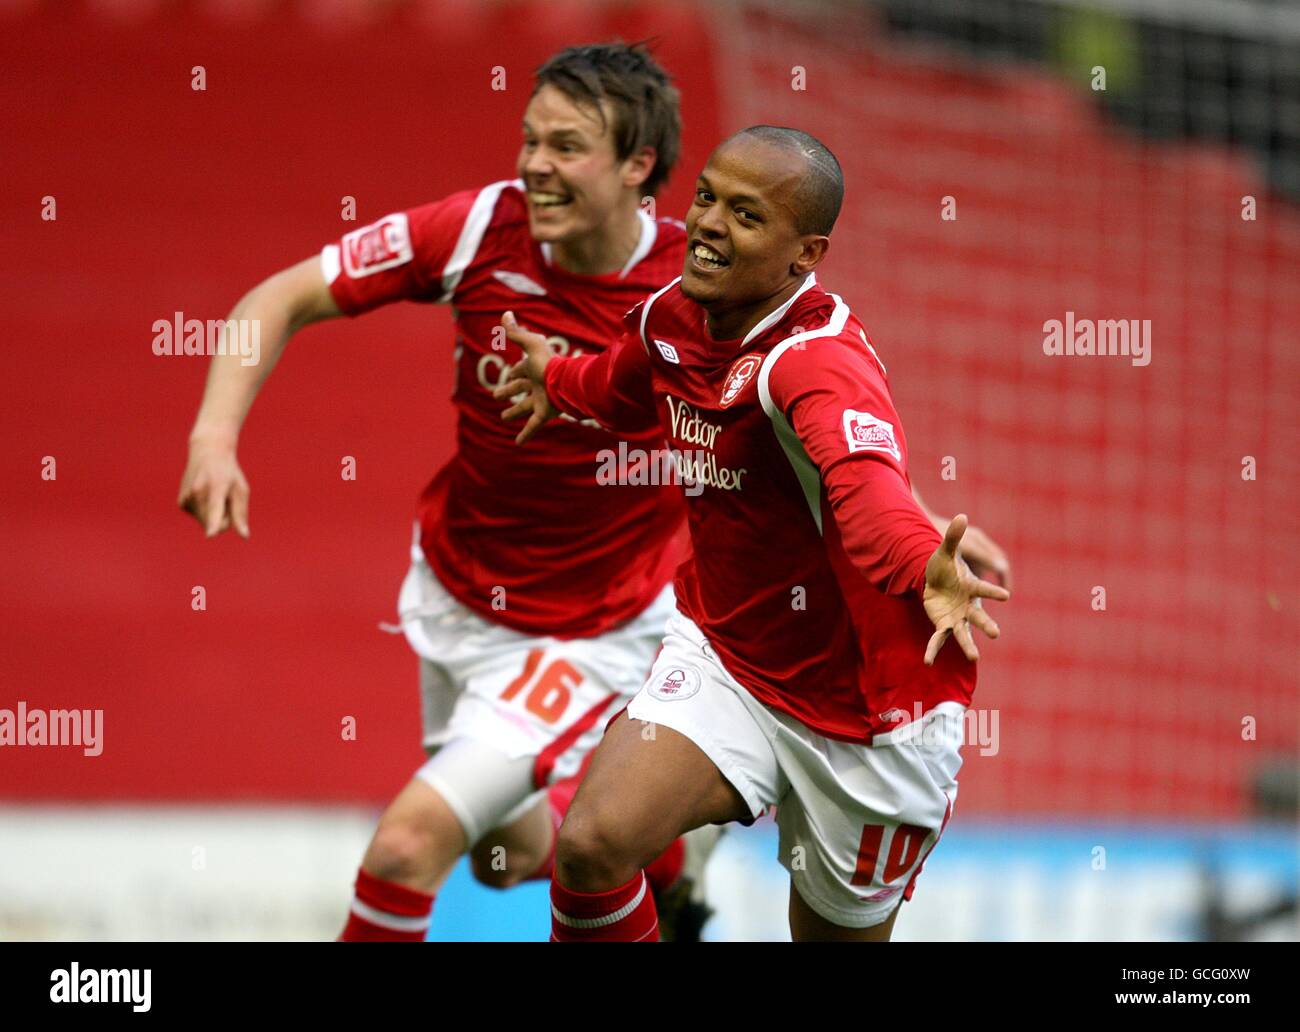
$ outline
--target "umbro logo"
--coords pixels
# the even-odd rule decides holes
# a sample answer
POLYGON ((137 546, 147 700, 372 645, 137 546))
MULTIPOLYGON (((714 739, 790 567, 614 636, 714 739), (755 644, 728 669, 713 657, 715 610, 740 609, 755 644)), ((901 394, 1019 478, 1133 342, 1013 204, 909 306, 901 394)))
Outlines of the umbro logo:
POLYGON ((673 364, 680 364, 680 359, 678 353, 673 345, 658 339, 655 339, 654 343, 665 360, 673 364))
POLYGON ((517 293, 527 294, 537 296, 545 296, 547 293, 546 289, 525 275, 511 271, 501 270, 495 270, 492 275, 496 279, 517 293))

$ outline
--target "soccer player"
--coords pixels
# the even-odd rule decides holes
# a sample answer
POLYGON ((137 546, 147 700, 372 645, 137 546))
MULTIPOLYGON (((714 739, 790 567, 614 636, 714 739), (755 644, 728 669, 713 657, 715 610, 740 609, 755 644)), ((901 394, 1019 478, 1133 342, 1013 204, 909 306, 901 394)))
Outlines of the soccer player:
POLYGON ((681 276, 628 313, 620 341, 595 357, 558 358, 508 313, 502 323, 527 355, 496 395, 504 400, 527 390, 503 415, 528 418, 520 442, 558 413, 591 418, 622 433, 663 430, 686 490, 692 550, 676 579, 677 607, 649 679, 598 747, 560 831, 552 890, 553 940, 639 941, 656 939, 656 909, 641 867, 676 837, 700 825, 752 819, 776 804, 781 860, 791 874, 790 923, 794 939, 888 940, 899 907, 952 813, 965 712, 975 685, 973 625, 995 638, 998 626, 979 606, 980 598, 1007 599, 1007 590, 976 578, 957 555, 967 519, 959 514, 941 538, 909 493, 906 441, 890 396, 884 365, 848 305, 815 282, 844 193, 839 163, 821 142, 797 130, 757 125, 719 145, 699 178, 687 221, 688 253, 681 276), (951 633, 960 649, 941 647, 951 633))
MULTIPOLYGON (((658 447, 663 438, 657 426, 616 438, 587 421, 567 420, 550 431, 546 459, 522 469, 491 393, 521 353, 498 330, 502 311, 514 308, 562 355, 599 351, 615 336, 627 309, 676 275, 686 251, 681 223, 647 216, 640 203, 663 185, 678 155, 680 128, 677 91, 643 47, 612 44, 565 49, 540 68, 523 120, 517 177, 387 216, 259 284, 235 306, 230 319, 260 319, 266 350, 261 365, 246 367, 232 357, 214 357, 178 499, 213 536, 231 527, 247 538, 249 489, 236 457, 237 436, 255 395, 294 332, 309 324, 403 300, 450 303, 455 310, 456 451, 425 490, 399 609, 406 637, 420 659, 426 762, 384 812, 361 866, 343 940, 422 940, 428 928, 435 892, 459 856, 468 851, 478 879, 503 888, 529 876, 550 877, 556 826, 584 759, 649 670, 673 605, 669 581, 681 555, 683 510, 676 487, 597 487, 593 474, 603 449, 658 447), (559 781, 549 801, 542 790, 559 781)), ((666 888, 682 866, 682 848, 672 847, 655 870, 666 888)))

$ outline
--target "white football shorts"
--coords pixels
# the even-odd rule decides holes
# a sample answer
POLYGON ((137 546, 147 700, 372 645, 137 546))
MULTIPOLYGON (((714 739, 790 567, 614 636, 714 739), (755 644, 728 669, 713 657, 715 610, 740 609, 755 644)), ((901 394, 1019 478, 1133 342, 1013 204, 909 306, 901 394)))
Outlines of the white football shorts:
POLYGON ((424 747, 431 757, 417 774, 437 789, 460 819, 471 845, 488 830, 511 823, 539 799, 547 785, 577 773, 602 736, 607 724, 644 682, 663 637, 666 620, 676 610, 671 587, 667 587, 637 618, 598 637, 565 640, 533 636, 489 621, 455 599, 436 578, 417 544, 412 545, 412 564, 400 591, 398 610, 403 633, 419 658, 424 747), (475 743, 475 748, 442 749, 462 739, 475 743), (499 768, 485 776, 492 755, 499 757, 499 768))
POLYGON ((883 923, 902 899, 910 898, 916 876, 950 816, 956 797, 965 708, 956 702, 943 702, 921 718, 863 745, 827 738, 790 716, 761 704, 726 671, 696 623, 674 612, 649 679, 627 708, 629 717, 668 727, 687 737, 704 752, 742 796, 756 819, 774 805, 780 834, 780 857, 801 897, 823 918, 842 927, 861 928, 883 923))

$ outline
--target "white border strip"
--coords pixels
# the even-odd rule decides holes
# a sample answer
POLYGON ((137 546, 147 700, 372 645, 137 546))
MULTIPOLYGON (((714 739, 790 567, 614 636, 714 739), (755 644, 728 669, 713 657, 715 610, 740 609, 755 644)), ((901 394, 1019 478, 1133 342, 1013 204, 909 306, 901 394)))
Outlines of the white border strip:
POLYGON ((327 286, 333 283, 341 273, 341 257, 340 246, 335 243, 324 245, 320 257, 322 275, 327 286))
POLYGON ((658 231, 656 222, 648 214, 644 209, 638 208, 637 212, 641 222, 641 231, 638 242, 632 254, 618 275, 620 279, 626 278, 635 266, 646 257, 654 245, 658 231))
POLYGON ((680 282, 682 277, 678 276, 668 284, 651 295, 643 303, 639 331, 644 348, 649 353, 648 341, 646 335, 646 323, 651 306, 658 298, 680 282))
POLYGON ((765 358, 759 372, 757 387, 761 405, 773 424, 773 430, 799 481, 811 514, 819 533, 823 530, 820 502, 821 498, 821 474, 812 462, 797 435, 781 411, 774 405, 770 392, 769 381, 771 370, 777 360, 791 347, 806 340, 837 335, 843 331, 851 310, 837 294, 829 293, 835 303, 835 307, 827 324, 819 329, 802 332, 782 340, 765 358))
POLYGON ((633 900, 611 914, 595 918, 578 918, 565 915, 552 903, 552 912, 555 919, 565 926, 582 929, 589 929, 609 926, 627 917, 640 905, 644 898, 647 890, 647 882, 643 871, 641 884, 637 893, 633 900))
POLYGON ((471 263, 479 248, 501 194, 508 187, 523 188, 523 181, 518 179, 496 182, 483 188, 474 201, 453 251, 442 273, 442 293, 438 300, 442 302, 450 301, 465 271, 471 263))
POLYGON ((351 907, 351 912, 370 923, 395 931, 410 932, 428 931, 431 921, 431 915, 423 917, 404 917, 393 915, 377 909, 354 897, 351 907))
POLYGON ((741 342, 742 347, 746 346, 756 337, 778 322, 786 313, 798 298, 816 283, 815 273, 810 272, 795 293, 782 305, 766 316, 748 332, 741 342))

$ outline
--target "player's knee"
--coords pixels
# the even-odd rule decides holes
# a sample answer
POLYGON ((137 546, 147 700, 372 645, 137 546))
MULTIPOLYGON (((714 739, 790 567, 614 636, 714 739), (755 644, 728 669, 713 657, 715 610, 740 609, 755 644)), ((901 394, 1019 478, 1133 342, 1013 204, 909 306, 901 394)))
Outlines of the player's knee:
POLYGON ((364 866, 371 874, 388 881, 406 881, 429 877, 438 855, 436 830, 413 820, 400 820, 385 820, 380 823, 366 856, 364 866))
POLYGON ((382 824, 377 830, 367 853, 365 866, 375 876, 388 881, 407 879, 416 874, 422 860, 429 852, 432 844, 428 835, 405 823, 391 822, 382 824))
POLYGON ((556 872, 563 884, 578 891, 591 884, 604 884, 612 879, 625 880, 623 876, 639 867, 642 850, 638 849, 635 837, 626 826, 611 812, 596 809, 577 812, 571 811, 561 827, 556 844, 556 872))

